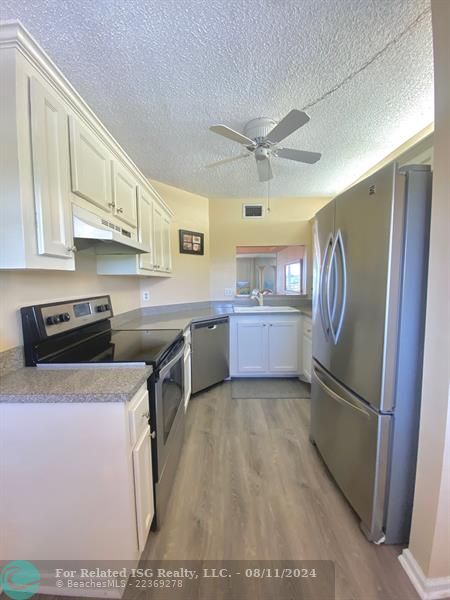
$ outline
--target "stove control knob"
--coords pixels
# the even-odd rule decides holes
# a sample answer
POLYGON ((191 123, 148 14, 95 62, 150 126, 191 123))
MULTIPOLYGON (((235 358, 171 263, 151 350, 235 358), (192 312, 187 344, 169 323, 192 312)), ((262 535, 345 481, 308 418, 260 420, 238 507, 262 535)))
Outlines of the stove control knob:
POLYGON ((97 305, 96 310, 98 312, 104 312, 105 310, 105 305, 97 305))
POLYGON ((47 316, 46 323, 47 325, 51 325, 58 324, 60 321, 60 316, 58 315, 53 315, 48 317, 47 316))
POLYGON ((110 304, 107 303, 104 305, 105 311, 110 311, 111 309, 111 308, 110 304))
POLYGON ((66 322, 70 320, 70 314, 66 312, 67 313, 60 314, 59 317, 60 322, 66 322))

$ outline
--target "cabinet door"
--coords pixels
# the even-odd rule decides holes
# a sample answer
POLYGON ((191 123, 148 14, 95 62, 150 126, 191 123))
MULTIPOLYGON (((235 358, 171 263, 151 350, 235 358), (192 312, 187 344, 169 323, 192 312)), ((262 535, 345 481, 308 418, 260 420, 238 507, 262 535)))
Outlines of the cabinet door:
POLYGON ((139 552, 144 549, 154 514, 153 482, 150 437, 150 428, 148 427, 143 433, 137 443, 132 452, 134 479, 137 527, 139 552))
POLYGON ((155 204, 153 210, 153 233, 154 255, 154 270, 162 270, 163 266, 163 217, 161 208, 155 204))
POLYGON ((242 374, 255 373, 264 373, 268 371, 267 358, 267 324, 262 322, 248 321, 239 321, 237 324, 237 371, 242 374))
POLYGON ((64 106, 33 77, 30 84, 31 133, 32 147, 33 176, 38 254, 72 259, 72 221, 70 197, 69 146, 67 116, 64 106))
POLYGON ((268 323, 268 341, 269 371, 272 373, 298 373, 298 321, 295 317, 294 319, 279 321, 274 320, 268 323))
POLYGON ((115 215, 121 220, 133 227, 137 227, 137 182, 132 173, 125 167, 115 160, 111 163, 112 173, 112 193, 115 215))
POLYGON ((171 223, 170 218, 163 214, 162 223, 162 260, 163 270, 167 272, 172 272, 171 246, 171 223))
POLYGON ((107 212, 111 212, 113 205, 111 191, 111 162, 108 150, 102 141, 89 131, 87 127, 80 123, 76 118, 70 117, 69 124, 72 192, 107 212))
POLYGON ((140 242, 145 244, 151 252, 139 255, 139 265, 141 269, 148 270, 153 270, 153 216, 153 203, 148 191, 141 187, 139 187, 138 198, 138 237, 140 242))
POLYGON ((304 334, 303 337, 302 351, 303 375, 307 381, 311 382, 312 360, 312 341, 310 336, 304 334))

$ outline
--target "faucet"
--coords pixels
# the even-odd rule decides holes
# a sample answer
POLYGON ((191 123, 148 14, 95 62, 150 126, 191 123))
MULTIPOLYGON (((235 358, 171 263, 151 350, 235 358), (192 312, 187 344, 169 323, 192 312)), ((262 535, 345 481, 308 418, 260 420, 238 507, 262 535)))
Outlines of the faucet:
POLYGON ((264 296, 262 292, 257 289, 253 289, 251 295, 251 299, 256 299, 259 305, 259 306, 263 306, 263 304, 264 296))

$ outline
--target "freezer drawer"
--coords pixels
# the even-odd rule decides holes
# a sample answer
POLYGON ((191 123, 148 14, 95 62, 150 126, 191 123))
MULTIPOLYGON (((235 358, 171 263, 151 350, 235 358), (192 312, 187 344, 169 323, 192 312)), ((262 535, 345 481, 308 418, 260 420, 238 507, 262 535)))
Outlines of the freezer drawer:
POLYGON ((229 326, 228 317, 224 318, 192 324, 192 394, 204 389, 229 377, 229 326))
POLYGON ((372 541, 377 541, 383 536, 385 492, 387 468, 387 457, 391 419, 391 415, 381 415, 366 405, 340 384, 318 364, 314 362, 312 378, 311 421, 311 439, 315 444, 336 482, 362 521, 361 525, 368 538, 372 541))

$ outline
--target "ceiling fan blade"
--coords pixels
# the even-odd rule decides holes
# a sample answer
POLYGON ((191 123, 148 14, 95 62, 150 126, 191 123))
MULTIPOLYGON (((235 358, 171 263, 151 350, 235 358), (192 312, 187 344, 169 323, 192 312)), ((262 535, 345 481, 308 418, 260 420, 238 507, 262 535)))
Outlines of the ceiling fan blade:
POLYGON ((272 168, 271 167, 270 160, 267 158, 263 160, 258 160, 256 161, 258 173, 259 181, 264 182, 269 180, 273 178, 272 168))
POLYGON ((322 157, 321 153, 300 150, 285 148, 281 148, 276 150, 276 155, 279 157, 301 162, 312 164, 318 161, 322 157))
POLYGON ((227 158, 205 165, 205 168, 212 168, 220 165, 223 164, 231 162, 244 158, 251 156, 251 152, 247 154, 243 154, 227 158))
POLYGON ((214 125, 209 128, 212 132, 216 133, 246 146, 255 146, 255 142, 249 138, 223 124, 217 124, 219 125, 214 125))
POLYGON ((305 112, 293 109, 272 129, 266 137, 266 140, 272 143, 277 143, 287 137, 299 128, 306 124, 311 119, 305 112))

